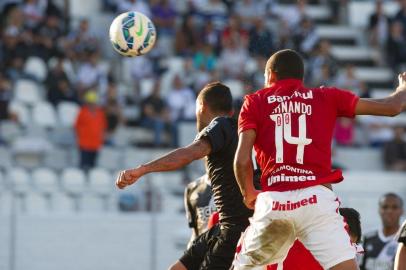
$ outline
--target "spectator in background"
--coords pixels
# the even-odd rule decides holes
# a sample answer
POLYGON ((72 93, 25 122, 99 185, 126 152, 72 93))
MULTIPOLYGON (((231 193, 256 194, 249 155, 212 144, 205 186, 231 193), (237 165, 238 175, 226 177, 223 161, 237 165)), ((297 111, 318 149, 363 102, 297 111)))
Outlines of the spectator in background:
POLYGON ((383 8, 383 4, 382 0, 378 0, 375 4, 375 12, 370 15, 369 21, 369 25, 370 39, 371 45, 379 49, 385 49, 387 41, 389 35, 389 31, 390 19, 385 13, 383 8))
POLYGON ((310 82, 318 82, 317 78, 322 72, 323 66, 327 67, 330 77, 335 77, 338 70, 338 64, 336 60, 331 53, 331 46, 329 41, 324 40, 319 43, 319 46, 315 53, 309 60, 309 69, 310 75, 309 73, 310 82))
POLYGON ((52 15, 45 18, 44 22, 40 24, 37 28, 34 29, 34 38, 36 41, 36 46, 37 50, 36 55, 47 61, 52 57, 57 55, 60 50, 58 42, 62 36, 63 32, 62 31, 60 19, 57 17, 52 15))
POLYGON ((75 127, 78 145, 80 152, 80 168, 87 170, 93 168, 97 158, 98 152, 104 143, 106 128, 107 128, 106 117, 102 108, 97 105, 98 101, 97 91, 92 90, 85 92, 84 99, 85 104, 80 109, 75 123, 75 127))
POLYGON ((78 90, 80 95, 91 88, 95 88, 99 87, 100 83, 107 79, 99 63, 99 55, 96 51, 87 56, 85 61, 81 63, 78 69, 77 78, 77 84, 78 90))
POLYGON ((223 29, 226 24, 226 23, 228 16, 228 10, 226 5, 220 0, 209 0, 203 5, 199 5, 197 12, 205 21, 209 21, 208 20, 212 21, 216 29, 223 29))
POLYGON ((369 146, 374 147, 380 147, 393 138, 393 128, 392 130, 390 119, 385 118, 377 116, 365 116, 358 118, 358 120, 367 140, 369 146))
POLYGON ((182 79, 179 75, 175 75, 173 80, 172 87, 170 91, 167 96, 167 100, 169 108, 171 118, 172 122, 176 123, 176 122, 180 121, 189 120, 195 120, 195 105, 196 107, 195 99, 195 95, 192 90, 192 89, 184 85, 184 83, 182 79))
POLYGON ((156 0, 151 3, 152 18, 154 23, 157 28, 159 36, 164 35, 174 36, 175 32, 174 33, 176 18, 176 12, 169 0, 156 0))
POLYGON ((156 80, 151 94, 141 102, 141 117, 140 122, 141 126, 145 127, 154 131, 154 146, 159 147, 163 145, 163 137, 165 130, 169 130, 171 134, 172 144, 174 148, 177 144, 177 133, 176 126, 171 122, 170 113, 167 105, 164 100, 160 95, 160 80, 156 80))
POLYGON ((196 52, 193 58, 194 65, 195 69, 200 70, 211 72, 215 70, 217 62, 217 59, 215 55, 212 47, 208 44, 204 44, 201 49, 196 52))
POLYGON ((364 255, 361 261, 360 268, 362 270, 392 270, 397 247, 396 234, 400 227, 400 218, 403 213, 403 201, 400 196, 394 193, 386 193, 379 199, 379 213, 382 223, 382 228, 378 230, 365 235, 363 239, 364 255))
POLYGON ((398 1, 400 5, 400 9, 397 13, 394 18, 394 21, 399 22, 402 26, 403 35, 406 36, 406 0, 400 0, 398 1))
POLYGON ((248 50, 242 45, 241 41, 238 36, 234 36, 229 39, 225 44, 224 42, 224 47, 220 55, 219 62, 220 67, 224 78, 235 79, 241 78, 243 75, 247 61, 249 60, 248 50))
POLYGON ((403 127, 399 126, 394 128, 394 138, 390 141, 384 144, 384 160, 386 168, 390 170, 401 171, 406 171, 406 150, 405 131, 403 127))
POLYGON ((290 30, 294 30, 299 24, 303 19, 303 18, 307 16, 306 11, 307 4, 307 0, 298 0, 296 5, 292 7, 284 12, 277 12, 277 14, 282 14, 282 15, 281 19, 286 22, 290 30))
POLYGON ((295 49, 300 52, 305 56, 308 57, 313 50, 319 40, 319 37, 314 26, 313 22, 310 18, 306 17, 304 17, 301 22, 293 31, 292 39, 294 44, 295 49))
POLYGON ((118 6, 118 11, 121 13, 130 11, 134 11, 139 12, 144 14, 148 17, 151 17, 151 11, 149 5, 140 0, 120 0, 120 2, 118 6))
POLYGON ((223 48, 227 47, 231 44, 229 43, 234 43, 237 41, 241 47, 246 48, 248 47, 249 38, 249 34, 247 30, 243 29, 241 25, 241 20, 239 16, 237 15, 233 15, 228 19, 228 24, 224 29, 221 35, 221 41, 223 48))
POLYGON ((208 21, 208 22, 204 24, 203 29, 201 34, 202 36, 202 43, 210 45, 214 50, 215 54, 218 55, 220 50, 221 41, 220 34, 219 30, 216 29, 211 21, 208 21))
POLYGON ((12 99, 12 95, 13 95, 10 81, 1 73, 0 74, 0 122, 4 120, 17 120, 17 116, 9 110, 9 106, 12 99))
POLYGON ((195 24, 195 21, 192 15, 188 14, 183 17, 181 25, 177 30, 175 37, 175 53, 180 56, 191 56, 195 52, 197 48, 200 43, 200 35, 195 24))
MULTIPOLYGON (((241 19, 242 24, 243 28, 248 29, 252 28, 257 22, 259 19, 263 22, 267 11, 266 8, 266 4, 261 0, 255 0, 257 1, 251 0, 240 0, 242 1, 237 1, 236 5, 234 7, 234 11, 241 19)), ((269 56, 270 54, 266 55, 269 56)))
POLYGON ((335 83, 339 88, 344 89, 350 89, 358 95, 360 94, 360 89, 362 88, 362 84, 360 80, 355 76, 354 69, 353 65, 349 64, 345 66, 345 71, 339 74, 338 75, 335 83))
POLYGON ((77 93, 70 83, 67 75, 64 70, 63 63, 64 59, 61 57, 57 58, 55 67, 49 70, 45 82, 44 82, 47 93, 47 100, 55 106, 62 101, 67 101, 78 102, 78 98, 77 93))
POLYGON ((63 42, 64 52, 67 56, 67 57, 72 59, 81 60, 87 57, 89 53, 91 53, 99 51, 99 43, 100 45, 99 39, 90 29, 90 25, 88 19, 82 19, 79 24, 79 27, 71 32, 63 42))
POLYGON ((343 118, 338 118, 336 124, 334 132, 334 138, 337 145, 342 146, 351 146, 353 145, 354 133, 354 120, 349 118, 345 118, 341 117, 343 118))
POLYGON ((389 37, 387 41, 387 52, 388 62, 391 67, 396 71, 401 63, 406 63, 406 38, 404 34, 403 24, 398 21, 392 23, 390 29, 390 33, 389 37))
POLYGON ((253 26, 249 33, 249 43, 248 48, 251 55, 255 56, 260 55, 258 56, 269 57, 273 53, 275 49, 274 44, 274 39, 272 34, 270 30, 266 26, 263 19, 264 18, 256 17, 256 19, 252 19, 253 26))
POLYGON ((33 29, 41 23, 44 18, 47 5, 47 0, 25 0, 22 9, 24 16, 25 25, 31 29, 33 29))
POLYGON ((119 126, 125 124, 126 120, 123 114, 122 109, 124 104, 124 100, 119 96, 118 91, 116 85, 112 82, 110 82, 107 88, 107 91, 103 101, 104 108, 106 119, 107 126, 106 131, 106 142, 114 145, 113 137, 115 132, 119 126))

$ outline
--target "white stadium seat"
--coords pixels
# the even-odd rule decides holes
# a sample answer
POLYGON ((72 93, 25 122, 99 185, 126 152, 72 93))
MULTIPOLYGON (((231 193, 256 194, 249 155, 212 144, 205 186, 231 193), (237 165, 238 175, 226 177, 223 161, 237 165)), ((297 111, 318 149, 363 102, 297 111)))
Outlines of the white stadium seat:
POLYGON ((25 126, 27 126, 30 124, 31 118, 31 114, 29 109, 24 103, 17 101, 12 101, 10 104, 10 111, 16 114, 18 118, 19 123, 20 123, 25 126))
POLYGON ((9 168, 12 166, 12 157, 10 152, 8 148, 4 147, 0 147, 0 168, 8 169, 9 168))
POLYGON ((80 107, 76 103, 70 102, 62 102, 57 105, 57 110, 58 118, 60 125, 61 125, 65 127, 73 127, 74 124, 78 115, 80 107))
POLYGON ((102 167, 111 170, 116 170, 123 167, 122 162, 122 155, 121 150, 116 149, 112 147, 103 147, 99 152, 99 154, 97 160, 97 165, 98 167, 102 167))
POLYGON ((37 57, 29 57, 25 64, 24 69, 24 71, 28 74, 32 75, 37 79, 40 81, 44 81, 46 79, 47 73, 47 66, 46 64, 41 58, 37 57))
POLYGON ((106 169, 102 168, 95 168, 91 170, 90 169, 88 180, 89 178, 90 190, 93 192, 99 195, 107 195, 113 191, 115 183, 114 178, 106 169))
POLYGON ((33 121, 36 125, 47 128, 55 128, 57 124, 57 122, 56 113, 54 107, 48 102, 40 102, 36 104, 35 103, 33 110, 33 121))
POLYGON ((155 82, 155 80, 151 78, 145 78, 140 81, 140 92, 141 98, 145 98, 149 96, 152 92, 155 82))
POLYGON ((13 168, 8 171, 8 175, 7 176, 11 184, 12 189, 15 193, 24 195, 30 191, 32 189, 30 176, 26 170, 22 168, 13 168))
POLYGON ((65 169, 64 169, 61 175, 61 179, 62 185, 65 191, 70 195, 77 196, 82 194, 85 190, 85 185, 86 179, 85 175, 83 171, 77 168, 67 168, 65 169))
POLYGON ((231 79, 233 80, 225 80, 224 83, 226 85, 230 88, 231 93, 234 99, 243 97, 244 93, 244 87, 243 83, 239 80, 231 79))
POLYGON ((50 200, 46 197, 34 192, 27 194, 26 198, 25 199, 25 203, 26 205, 24 210, 31 214, 46 214, 50 212, 51 208, 50 200))
POLYGON ((42 100, 40 93, 39 87, 37 83, 30 80, 20 79, 16 81, 15 88, 15 97, 16 101, 18 101, 23 102, 23 103, 32 105, 42 100))
POLYGON ((58 186, 58 175, 52 170, 48 168, 37 168, 39 169, 35 169, 32 173, 32 178, 35 186, 37 190, 38 191, 43 194, 51 194, 55 192, 59 189, 58 186))

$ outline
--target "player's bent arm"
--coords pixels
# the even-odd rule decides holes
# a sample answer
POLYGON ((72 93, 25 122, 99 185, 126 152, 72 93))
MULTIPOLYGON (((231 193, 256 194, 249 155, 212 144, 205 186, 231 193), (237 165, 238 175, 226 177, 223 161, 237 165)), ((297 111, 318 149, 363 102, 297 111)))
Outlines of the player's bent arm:
POLYGON ((256 199, 251 197, 256 193, 255 188, 253 184, 253 170, 252 155, 252 151, 256 136, 255 130, 251 129, 250 130, 244 131, 239 135, 239 141, 235 156, 234 163, 234 170, 235 176, 241 192, 244 198, 244 203, 252 209, 253 205, 249 205, 254 202, 249 200, 256 199))
POLYGON ((399 85, 393 94, 385 98, 381 99, 360 99, 356 105, 355 114, 358 115, 367 115, 390 116, 395 116, 406 110, 406 72, 399 75, 399 85))
POLYGON ((153 172, 172 171, 181 168, 195 160, 201 159, 203 157, 211 153, 211 146, 209 142, 205 139, 200 139, 195 141, 191 144, 185 147, 179 148, 157 159, 133 169, 122 171, 117 178, 116 183, 117 187, 121 189, 136 182, 139 178, 146 174, 153 172))
POLYGON ((406 248, 405 244, 401 243, 399 243, 396 256, 395 259, 395 263, 394 270, 406 270, 406 248))

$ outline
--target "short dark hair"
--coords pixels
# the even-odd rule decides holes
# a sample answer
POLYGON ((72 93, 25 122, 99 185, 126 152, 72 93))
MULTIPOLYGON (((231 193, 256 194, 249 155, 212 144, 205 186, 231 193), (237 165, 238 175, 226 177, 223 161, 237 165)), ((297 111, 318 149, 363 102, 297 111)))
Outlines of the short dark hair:
POLYGON ((383 194, 379 200, 379 206, 381 206, 382 201, 387 198, 390 197, 394 198, 398 200, 400 204, 400 207, 403 208, 403 199, 397 194, 393 192, 390 192, 383 194))
POLYGON ((360 217, 360 215, 358 211, 352 208, 348 208, 342 207, 344 208, 339 208, 340 215, 343 216, 348 226, 349 232, 350 235, 354 235, 356 238, 356 243, 359 243, 361 239, 362 233, 360 217))
POLYGON ((231 93, 229 87, 219 82, 213 82, 205 85, 198 95, 198 99, 202 101, 214 112, 225 112, 227 113, 233 111, 233 102, 231 93))
POLYGON ((267 62, 266 67, 267 71, 270 70, 276 73, 278 80, 287 79, 291 78, 294 79, 298 79, 303 80, 304 76, 304 63, 302 58, 296 51, 289 49, 284 49, 286 50, 281 50, 275 53, 271 56, 267 62))

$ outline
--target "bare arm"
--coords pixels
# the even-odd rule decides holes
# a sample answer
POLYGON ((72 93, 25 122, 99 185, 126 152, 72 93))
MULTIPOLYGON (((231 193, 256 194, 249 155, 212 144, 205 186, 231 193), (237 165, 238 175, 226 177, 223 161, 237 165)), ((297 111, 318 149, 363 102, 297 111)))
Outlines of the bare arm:
POLYGON ((397 252, 395 260, 395 265, 394 270, 406 270, 406 248, 405 244, 401 243, 398 246, 397 252))
POLYGON ((387 97, 382 99, 360 99, 356 106, 355 113, 358 115, 367 115, 390 116, 395 116, 402 112, 402 111, 406 110, 406 71, 398 76, 399 81, 399 85, 393 94, 387 97))
POLYGON ((257 193, 253 184, 253 170, 252 155, 252 151, 256 136, 255 130, 251 129, 241 133, 239 136, 239 143, 237 148, 235 157, 234 162, 234 171, 238 185, 243 196, 244 202, 248 208, 254 208, 255 201, 257 193))
POLYGON ((125 170, 119 173, 119 175, 116 181, 116 185, 121 189, 128 185, 135 183, 140 177, 148 173, 154 172, 171 171, 181 168, 195 160, 197 160, 211 153, 211 146, 209 142, 204 139, 200 139, 185 147, 177 149, 157 159, 145 164, 141 165, 134 169, 125 170))

